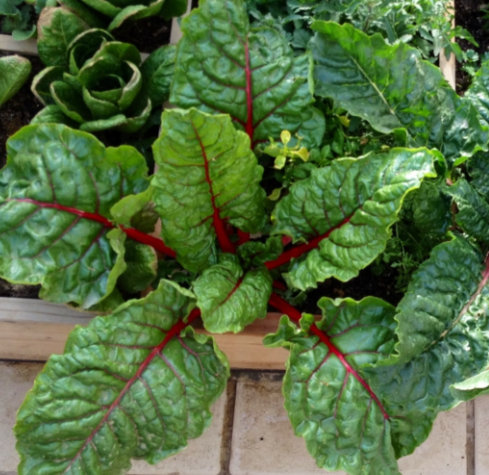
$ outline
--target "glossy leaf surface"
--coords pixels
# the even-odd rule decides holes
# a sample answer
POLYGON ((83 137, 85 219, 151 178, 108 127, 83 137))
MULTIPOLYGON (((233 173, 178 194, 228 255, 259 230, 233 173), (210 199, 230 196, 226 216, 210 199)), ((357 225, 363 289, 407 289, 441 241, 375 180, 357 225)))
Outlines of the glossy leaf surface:
POLYGON ((264 203, 265 193, 259 185, 263 171, 249 147, 249 138, 242 132, 235 130, 229 116, 219 115, 214 116, 192 109, 188 111, 176 110, 165 110, 162 117, 161 135, 153 147, 155 160, 160 168, 151 182, 155 188, 154 199, 162 224, 162 235, 167 245, 176 251, 179 261, 189 270, 200 271, 216 262, 216 235, 223 251, 233 253, 234 247, 227 236, 226 222, 246 232, 258 231, 265 222, 264 203))
POLYGON ((310 177, 291 186, 289 194, 278 203, 273 214, 275 220, 272 233, 289 235, 295 241, 307 241, 303 251, 310 251, 304 259, 294 261, 286 277, 290 285, 302 289, 316 287, 316 283, 331 277, 346 281, 354 277, 383 250, 390 235, 389 227, 395 222, 403 199, 409 191, 419 187, 424 177, 435 176, 433 161, 437 156, 425 149, 393 149, 386 154, 370 155, 360 159, 337 159, 330 166, 313 170, 310 177))
MULTIPOLYGON (((125 195, 143 191, 148 185, 145 159, 132 147, 106 148, 91 135, 73 130, 63 125, 45 124, 25 127, 7 142, 8 159, 7 166, 0 171, 0 275, 13 282, 44 285, 40 296, 50 301, 68 303, 88 309, 114 291, 116 278, 125 270, 120 262, 122 251, 117 255, 110 243, 108 234, 112 227, 109 221, 111 207, 125 195)), ((114 240, 119 238, 113 233, 114 240)))
POLYGON ((478 374, 488 367, 489 291, 488 285, 489 269, 481 254, 461 237, 434 247, 430 257, 414 274, 406 295, 399 305, 399 312, 396 317, 399 326, 397 330, 399 341, 396 347, 399 363, 385 367, 381 365, 393 363, 395 358, 378 362, 378 368, 365 370, 372 388, 377 394, 389 394, 389 413, 409 413, 409 426, 399 423, 393 428, 392 437, 395 450, 398 457, 412 453, 417 446, 426 439, 434 419, 439 412, 451 409, 460 402, 456 394, 450 390, 450 386, 460 383, 478 374))
POLYGON ((0 58, 0 107, 8 100, 15 95, 27 80, 31 71, 31 64, 29 60, 16 55, 11 56, 5 56, 0 58))
POLYGON ((326 336, 329 346, 316 335, 310 335, 306 329, 313 321, 312 316, 306 316, 301 322, 305 329, 297 330, 287 317, 282 317, 278 334, 266 336, 265 343, 270 346, 283 346, 291 350, 283 385, 285 406, 296 434, 305 439, 308 450, 315 459, 319 467, 332 471, 344 470, 351 475, 375 474, 398 475, 397 463, 390 439, 391 422, 383 406, 368 389, 368 385, 362 377, 361 367, 388 356, 393 347, 395 323, 393 319, 395 308, 381 300, 370 297, 361 301, 321 299, 318 304, 324 316, 317 326, 326 336))
POLYGON ((462 157, 469 157, 476 151, 487 146, 489 129, 481 124, 478 113, 469 100, 458 97, 443 77, 439 69, 426 61, 422 61, 418 51, 402 42, 389 46, 380 35, 369 36, 347 24, 341 26, 333 22, 315 21, 312 28, 318 31, 312 43, 314 62, 315 93, 333 99, 352 114, 364 118, 379 132, 390 133, 396 128, 405 127, 418 145, 439 149, 451 164, 462 157))
POLYGON ((464 97, 466 97, 475 107, 483 119, 485 125, 489 125, 489 61, 485 61, 481 65, 480 69, 475 75, 470 86, 466 92, 464 97))
POLYGON ((52 356, 19 410, 15 432, 18 442, 17 447, 21 455, 20 475, 37 475, 41 473, 73 475, 117 475, 129 470, 131 458, 143 459, 153 464, 183 449, 188 440, 200 436, 209 425, 211 418, 210 407, 225 388, 229 370, 226 358, 215 346, 211 337, 197 335, 181 321, 188 315, 194 303, 190 293, 167 281, 162 281, 158 289, 143 300, 126 302, 110 316, 94 318, 87 328, 78 327, 70 334, 64 354, 52 356))
POLYGON ((263 267, 244 272, 236 259, 229 255, 221 256, 220 263, 205 270, 202 274, 194 283, 193 288, 197 298, 197 305, 201 309, 204 326, 209 332, 218 333, 230 332, 238 333, 257 318, 266 318, 268 301, 272 291, 272 279, 267 269, 263 267))
POLYGON ((320 112, 312 107, 313 100, 308 82, 310 56, 306 54, 296 57, 283 36, 278 30, 263 27, 255 28, 250 26, 244 0, 204 0, 182 23, 183 38, 178 47, 175 77, 172 87, 170 101, 182 108, 196 107, 208 113, 229 113, 233 118, 235 126, 248 132, 253 149, 257 143, 269 141, 270 137, 278 141, 281 131, 287 130, 304 138, 303 144, 307 146, 319 146, 325 129, 324 118, 320 112))

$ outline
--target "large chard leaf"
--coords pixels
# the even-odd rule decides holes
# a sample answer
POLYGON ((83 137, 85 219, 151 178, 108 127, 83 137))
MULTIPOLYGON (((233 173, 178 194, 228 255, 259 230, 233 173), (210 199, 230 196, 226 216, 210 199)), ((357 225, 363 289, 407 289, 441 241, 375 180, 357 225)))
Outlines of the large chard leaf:
POLYGON ((466 92, 464 97, 466 97, 475 107, 481 116, 483 121, 487 125, 489 125, 489 61, 485 61, 473 79, 472 84, 466 92))
POLYGON ((198 9, 194 10, 182 23, 183 37, 178 46, 175 77, 172 87, 170 101, 183 108, 196 107, 210 113, 229 113, 237 127, 248 132, 253 148, 260 142, 266 142, 271 138, 278 140, 282 131, 287 130, 304 138, 303 144, 311 147, 320 145, 325 128, 324 118, 318 110, 312 107, 313 99, 308 82, 310 57, 308 53, 297 58, 280 31, 267 27, 254 28, 250 26, 244 0, 202 0, 198 9))
POLYGON ((315 91, 317 95, 333 98, 340 106, 345 108, 352 114, 364 118, 377 130, 388 134, 398 127, 405 127, 418 145, 439 149, 451 164, 462 157, 468 157, 481 148, 485 149, 488 141, 488 128, 481 124, 477 111, 468 99, 459 98, 443 77, 439 69, 428 62, 421 60, 419 52, 402 42, 389 46, 379 34, 370 37, 348 24, 341 26, 334 22, 315 21, 312 26, 317 32, 312 44, 314 64, 315 91))
POLYGON ((303 330, 297 330, 287 317, 282 317, 277 334, 266 336, 265 344, 269 346, 283 346, 291 350, 283 385, 285 406, 296 434, 304 438, 308 449, 320 467, 331 471, 344 470, 352 475, 374 474, 379 475, 398 475, 396 457, 391 443, 390 430, 395 421, 368 385, 361 370, 362 366, 373 363, 389 355, 394 343, 394 307, 378 299, 369 297, 358 303, 350 299, 333 301, 328 298, 320 299, 319 304, 324 316, 315 329, 317 334, 310 335, 307 330, 313 321, 312 316, 302 318, 303 330))
MULTIPOLYGON (((337 159, 330 166, 314 170, 309 178, 298 182, 290 188, 290 193, 278 203, 273 213, 274 223, 272 233, 290 235, 294 241, 309 241, 301 248, 292 250, 290 256, 297 257, 302 252, 310 251, 304 259, 294 261, 286 277, 290 285, 302 289, 316 287, 316 283, 331 277, 346 281, 358 275, 359 270, 371 263, 379 253, 383 251, 390 234, 389 228, 396 220, 403 199, 409 191, 419 187, 424 177, 435 176, 433 162, 437 155, 425 149, 393 149, 386 154, 370 155, 360 159, 337 159)), ((288 261, 285 253, 275 264, 288 261)))
POLYGON ((224 252, 234 252, 234 247, 227 236, 224 224, 228 223, 246 232, 254 232, 261 228, 265 221, 264 204, 265 193, 259 185, 263 171, 249 147, 249 138, 242 132, 235 130, 229 116, 219 115, 214 116, 192 109, 187 111, 179 110, 165 110, 162 117, 162 131, 153 148, 155 160, 160 167, 152 182, 155 188, 154 199, 161 218, 163 236, 166 243, 176 251, 179 260, 187 269, 198 272, 216 263, 216 235, 224 252))
MULTIPOLYGON (((189 439, 197 437, 209 426, 211 418, 210 407, 224 389, 229 372, 227 360, 214 344, 211 337, 198 335, 182 321, 188 314, 194 303, 190 293, 167 281, 162 281, 158 289, 143 300, 124 303, 111 316, 94 318, 87 328, 78 327, 69 336, 64 355, 53 355, 39 376, 19 411, 15 428, 18 450, 21 456, 19 475, 37 475, 41 473, 72 475, 117 475, 129 469, 131 458, 145 459, 150 463, 155 463, 183 449, 189 439)), ((189 317, 189 321, 199 314, 194 310, 189 317)))
POLYGON ((409 431, 400 423, 393 429, 392 438, 397 456, 407 455, 426 438, 432 420, 438 412, 451 409, 462 400, 469 399, 469 393, 462 398, 457 390, 450 390, 450 386, 457 386, 487 369, 489 358, 489 289, 487 285, 489 277, 489 267, 481 254, 466 241, 458 237, 434 248, 430 257, 414 274, 406 295, 399 305, 397 317, 399 342, 396 346, 397 356, 377 363, 377 368, 365 370, 372 389, 378 394, 389 394, 389 413, 404 411, 409 414, 411 427, 409 431), (383 366, 397 360, 398 364, 383 366))
POLYGON ((9 139, 7 146, 8 157, 7 166, 0 171, 0 275, 13 282, 44 285, 40 295, 49 301, 69 303, 87 310, 115 291, 112 302, 122 301, 115 288, 117 278, 125 269, 122 236, 110 223, 110 208, 125 195, 142 192, 148 187, 147 170, 144 158, 132 147, 106 148, 90 134, 72 130, 64 125, 45 124, 26 127, 9 139))
POLYGON ((263 267, 244 272, 239 264, 238 259, 231 255, 223 255, 218 264, 206 269, 194 283, 193 287, 197 298, 197 305, 201 309, 204 325, 207 330, 214 333, 233 332, 238 333, 257 318, 266 318, 268 301, 272 291, 272 279, 267 269, 263 267))

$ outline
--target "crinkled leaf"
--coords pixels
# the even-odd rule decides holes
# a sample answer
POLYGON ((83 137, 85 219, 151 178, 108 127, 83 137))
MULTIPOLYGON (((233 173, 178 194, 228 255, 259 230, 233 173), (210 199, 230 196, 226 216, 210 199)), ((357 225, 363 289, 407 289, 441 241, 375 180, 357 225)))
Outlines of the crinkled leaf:
POLYGON ((348 24, 341 26, 334 22, 315 21, 313 27, 317 33, 312 43, 314 62, 315 93, 320 96, 333 98, 338 104, 352 114, 364 118, 377 130, 388 134, 398 127, 405 127, 418 145, 439 149, 451 164, 462 157, 469 157, 476 151, 487 147, 488 137, 488 128, 482 125, 477 111, 469 100, 458 97, 441 74, 440 70, 427 61, 423 61, 418 51, 402 42, 389 46, 379 34, 370 37, 348 24))
POLYGON ((244 272, 237 260, 228 255, 221 258, 219 263, 205 270, 202 274, 194 283, 193 288, 197 298, 197 304, 201 311, 205 328, 210 332, 217 333, 231 332, 238 333, 257 318, 265 318, 267 311, 267 304, 272 291, 272 279, 267 269, 264 267, 244 272))
POLYGON ((187 316, 193 302, 188 292, 169 282, 163 281, 157 290, 144 299, 123 304, 112 315, 93 319, 87 328, 77 327, 69 336, 64 355, 53 355, 36 380, 34 387, 28 394, 18 413, 15 429, 21 461, 18 472, 22 475, 36 475, 41 473, 73 475, 118 474, 128 470, 131 458, 143 459, 153 464, 183 449, 189 439, 197 437, 209 426, 211 418, 210 406, 224 390, 229 372, 227 360, 214 344, 211 337, 196 335, 190 327, 180 333, 183 325, 177 323, 187 316))
POLYGON ((396 355, 390 361, 406 362, 440 342, 453 329, 459 324, 482 289, 479 285, 485 286, 488 276, 483 273, 480 253, 464 240, 459 238, 434 247, 429 259, 420 266, 418 270, 414 273, 406 294, 399 304, 396 318, 399 322, 398 333, 399 341, 396 345, 396 355))
POLYGON ((286 277, 290 285, 304 290, 310 287, 316 287, 316 283, 331 277, 346 281, 358 275, 359 270, 371 263, 379 253, 383 251, 390 234, 390 226, 396 221, 403 199, 409 191, 419 187, 424 177, 436 176, 433 164, 436 155, 425 149, 395 149, 383 154, 372 154, 360 159, 337 159, 330 166, 313 170, 310 177, 291 186, 289 194, 278 203, 273 213, 275 221, 272 232, 276 234, 285 234, 292 237, 294 241, 308 241, 312 250, 305 258, 294 261, 286 277))
POLYGON ((278 141, 281 131, 286 130, 304 137, 303 144, 307 146, 319 146, 325 129, 324 116, 311 106, 314 101, 308 82, 310 55, 295 56, 286 39, 278 30, 263 27, 251 28, 244 0, 206 0, 200 2, 200 6, 182 21, 183 37, 178 46, 176 69, 171 91, 170 102, 183 108, 196 107, 208 113, 229 113, 237 127, 248 132, 253 148, 257 143, 269 141, 270 137, 278 141), (307 127, 303 127, 304 123, 313 121, 307 127))
POLYGON ((178 259, 187 269, 198 272, 217 262, 215 238, 226 239, 225 221, 247 232, 254 232, 260 229, 265 220, 264 205, 265 192, 259 185, 263 170, 250 148, 248 135, 234 129, 229 116, 221 115, 211 115, 192 109, 187 111, 179 110, 165 110, 162 116, 161 135, 153 146, 155 161, 160 166, 151 183, 155 186, 154 199, 162 224, 162 235, 167 245, 176 251, 178 259))
POLYGON ((266 262, 276 259, 283 253, 283 246, 281 238, 278 236, 269 237, 266 242, 250 241, 241 245, 238 249, 239 256, 243 261, 246 266, 255 265, 262 265, 266 262))
POLYGON ((479 152, 470 159, 468 163, 468 168, 470 176, 472 177, 471 184, 485 199, 489 199, 489 181, 487 178, 489 175, 489 153, 485 152, 479 152))
POLYGON ((324 316, 317 326, 323 332, 323 343, 318 335, 309 335, 307 331, 295 329, 286 316, 282 317, 278 334, 266 336, 265 344, 272 346, 285 346, 290 352, 283 388, 286 409, 296 434, 305 439, 308 450, 315 459, 319 467, 332 471, 344 470, 351 475, 375 474, 380 475, 399 475, 395 456, 390 439, 392 422, 387 417, 385 409, 368 388, 363 376, 361 368, 389 355, 393 345, 395 323, 393 319, 395 308, 379 299, 369 297, 358 303, 350 299, 342 300, 320 299, 319 304, 324 316), (330 347, 324 344, 325 339, 329 342, 330 347))
POLYGON ((469 234, 482 242, 489 243, 489 203, 464 179, 459 179, 454 185, 447 187, 446 192, 453 197, 458 209, 456 216, 456 222, 469 234))
POLYGON ((0 107, 8 100, 15 95, 27 80, 31 71, 31 64, 29 60, 14 54, 13 56, 8 56, 0 57, 0 107))
POLYGON ((126 269, 122 275, 118 278, 118 285, 122 290, 132 294, 143 291, 156 279, 158 266, 156 251, 152 247, 132 240, 127 240, 125 250, 125 257, 126 269))
POLYGON ((66 116, 60 108, 56 105, 49 105, 36 114, 31 121, 31 124, 43 124, 50 123, 59 124, 63 124, 73 128, 77 128, 78 123, 66 116))
POLYGON ((68 67, 68 48, 72 40, 89 27, 73 13, 62 8, 54 7, 48 7, 43 9, 38 22, 38 40, 37 45, 39 55, 43 63, 47 66, 57 66, 68 67))
POLYGON ((430 235, 444 235, 451 224, 452 216, 450 210, 450 200, 442 191, 442 184, 441 180, 425 180, 414 194, 412 204, 413 219, 417 228, 430 235))
POLYGON ((153 107, 159 106, 169 99, 170 87, 174 74, 175 62, 176 46, 172 45, 168 45, 159 48, 152 53, 144 62, 140 68, 143 79, 143 86, 142 88, 143 94, 150 98, 152 103, 153 107))
MULTIPOLYGON (((396 346, 399 361, 404 361, 413 355, 418 355, 408 362, 364 370, 368 373, 369 384, 377 394, 389 394, 389 413, 395 414, 403 411, 410 416, 406 424, 400 421, 393 428, 392 439, 398 457, 409 454, 427 437, 433 420, 439 412, 451 409, 460 402, 456 393, 450 392, 450 386, 460 383, 483 371, 488 366, 489 294, 487 283, 489 272, 482 255, 464 240, 457 238, 449 242, 438 245, 433 251, 430 257, 414 274, 406 295, 399 305, 399 312, 396 318, 400 324, 397 331, 400 341, 396 346)), ((378 363, 378 365, 392 363, 393 358, 378 363)))
POLYGON ((113 291, 116 279, 124 269, 117 265, 117 255, 110 243, 107 234, 112 227, 109 221, 111 207, 125 195, 142 192, 148 187, 145 159, 132 147, 107 148, 91 135, 71 129, 63 125, 41 124, 26 127, 9 139, 7 145, 8 157, 7 165, 0 173, 0 275, 13 282, 43 285, 42 296, 50 301, 70 303, 83 308, 90 308, 113 291))
POLYGON ((479 70, 475 75, 470 86, 466 92, 464 97, 466 97, 475 107, 479 113, 483 121, 487 125, 489 125, 489 61, 485 61, 481 66, 479 70))

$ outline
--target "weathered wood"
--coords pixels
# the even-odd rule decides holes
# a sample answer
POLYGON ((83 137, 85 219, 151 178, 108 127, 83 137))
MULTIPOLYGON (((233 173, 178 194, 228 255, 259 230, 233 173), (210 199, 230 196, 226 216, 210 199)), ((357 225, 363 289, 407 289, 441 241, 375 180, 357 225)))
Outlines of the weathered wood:
MULTIPOLYGON (((69 333, 76 325, 87 325, 92 317, 60 305, 51 304, 40 300, 35 300, 8 298, 0 298, 0 359, 17 360, 46 361, 52 353, 62 353, 69 333)), ((287 356, 287 351, 280 349, 268 349, 263 346, 262 340, 265 335, 277 329, 280 313, 270 313, 265 320, 259 320, 245 329, 241 334, 232 334, 214 335, 219 348, 227 355, 233 368, 240 369, 283 369, 287 356)), ((202 333, 206 333, 201 327, 196 330, 202 333)))
MULTIPOLYGON (((440 69, 443 75, 450 85, 454 91, 456 88, 456 59, 454 54, 452 53, 448 59, 446 58, 444 49, 441 50, 439 57, 439 63, 440 69)), ((454 19, 455 17, 455 7, 454 2, 449 2, 447 9, 450 14, 453 14, 454 19)), ((456 27, 455 26, 455 18, 452 22, 452 28, 456 27)))
POLYGON ((23 41, 15 41, 11 35, 0 34, 0 51, 9 51, 15 53, 37 55, 37 44, 35 39, 30 39, 23 41))

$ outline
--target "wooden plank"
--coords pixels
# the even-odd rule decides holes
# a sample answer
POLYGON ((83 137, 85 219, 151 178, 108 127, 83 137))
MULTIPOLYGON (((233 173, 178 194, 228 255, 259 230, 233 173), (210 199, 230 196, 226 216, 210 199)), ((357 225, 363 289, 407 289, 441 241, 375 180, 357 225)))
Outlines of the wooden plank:
MULTIPOLYGON (((12 298, 0 298, 0 359, 38 361, 46 361, 52 353, 62 354, 69 332, 77 325, 87 325, 92 316, 75 311, 64 306, 48 303, 41 300, 16 299, 12 298)), ((214 335, 219 348, 228 356, 231 366, 236 369, 284 369, 288 352, 282 348, 272 349, 265 348, 262 343, 262 339, 267 334, 277 330, 280 313, 270 313, 266 319, 257 321, 238 334, 230 334, 214 335)), ((200 333, 207 333, 201 327, 196 329, 200 333)))
POLYGON ((37 43, 35 39, 30 39, 23 41, 15 41, 10 35, 0 34, 0 50, 5 51, 9 51, 15 53, 25 54, 36 55, 38 54, 37 49, 37 43))
MULTIPOLYGON (((444 49, 441 50, 439 57, 439 63, 440 69, 443 75, 450 85, 454 91, 456 88, 456 59, 454 53, 452 53, 447 61, 444 49)), ((447 11, 455 17, 455 6, 454 2, 449 2, 447 6, 447 11)), ((456 27, 455 26, 455 20, 452 21, 452 28, 456 27)), ((455 39, 452 40, 454 43, 455 39)))

